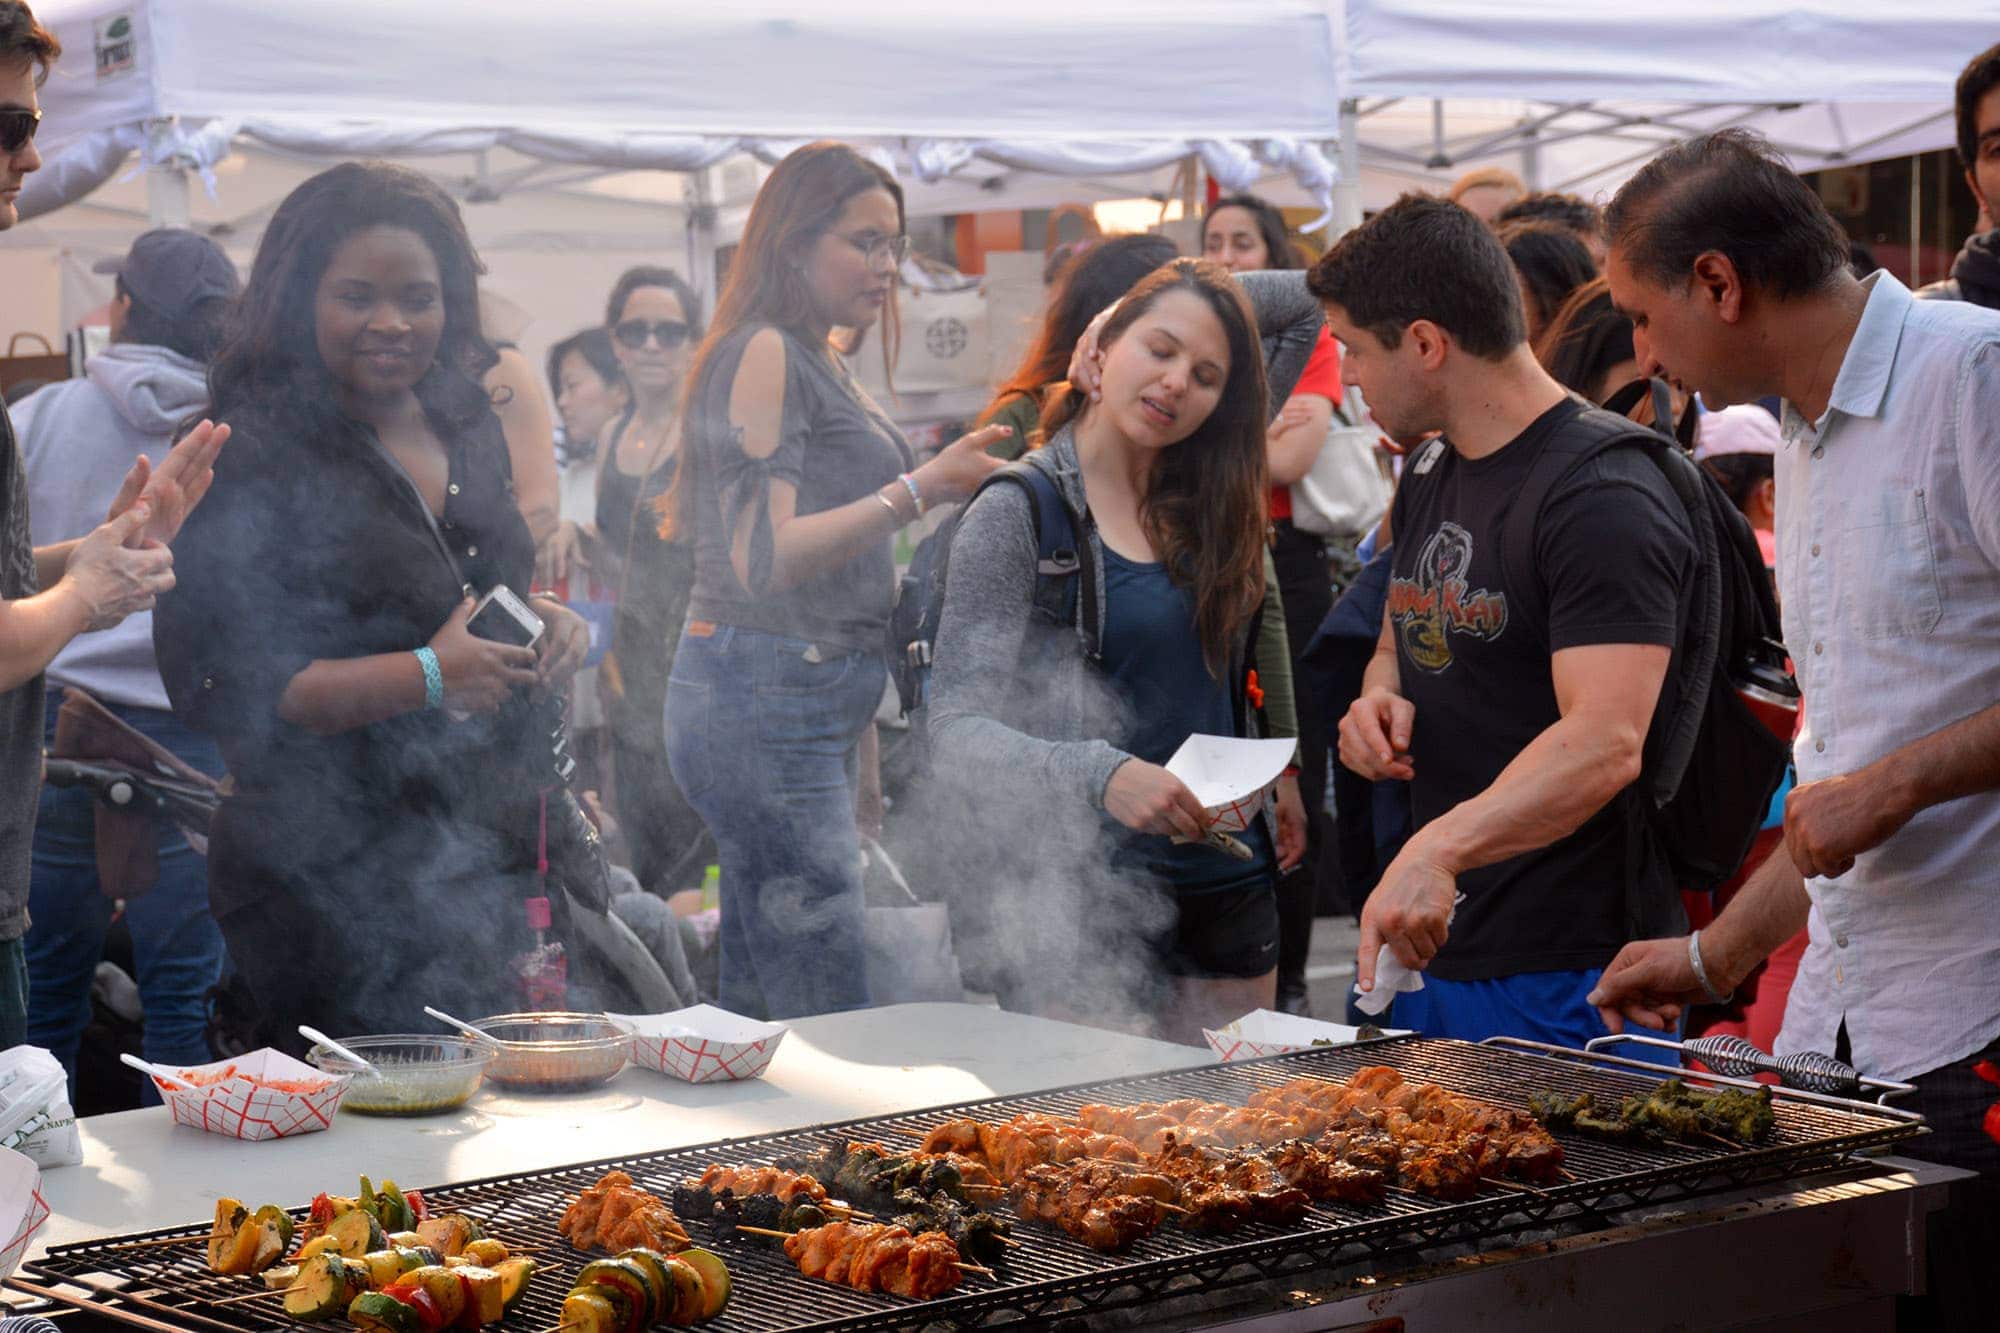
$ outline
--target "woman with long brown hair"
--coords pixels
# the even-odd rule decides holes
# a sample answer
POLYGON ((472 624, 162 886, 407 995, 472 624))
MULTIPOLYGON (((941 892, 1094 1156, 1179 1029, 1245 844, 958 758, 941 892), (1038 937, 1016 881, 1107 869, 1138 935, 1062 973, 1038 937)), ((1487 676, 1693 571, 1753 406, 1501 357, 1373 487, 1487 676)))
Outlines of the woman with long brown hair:
POLYGON ((671 530, 695 545, 695 585, 667 691, 666 726, 672 774, 717 841, 721 872, 720 1000, 729 1010, 778 1019, 869 1004, 862 931, 864 915, 854 797, 859 744, 887 685, 882 649, 893 593, 891 537, 932 505, 962 499, 999 463, 983 451, 1005 428, 975 430, 919 466, 901 433, 856 382, 843 356, 859 333, 879 323, 893 359, 896 274, 907 249, 901 189, 887 172, 843 144, 817 143, 785 157, 759 191, 710 328, 690 371, 679 471, 663 504, 671 530))
MULTIPOLYGON (((1202 803, 1162 765, 1190 734, 1254 735, 1250 641, 1264 593, 1267 385, 1255 311, 1226 269, 1205 261, 1175 260, 1137 284, 1079 353, 1102 352, 1092 393, 1073 382, 1043 417, 1049 442, 1020 465, 1040 469, 1083 519, 1077 559, 1088 562, 1100 598, 1074 598, 1077 617, 1095 610, 1095 626, 1054 623, 1036 607, 1038 548, 1033 501, 1024 487, 989 487, 958 525, 937 645, 930 726, 940 772, 978 775, 977 817, 1012 829, 1010 924, 1040 986, 1034 1007, 1186 1037, 1208 1023, 1272 1001, 1277 940, 1273 838, 1261 817, 1241 836, 1242 858, 1208 844, 1202 803), (1094 659, 1078 650, 1079 629, 1097 646, 1094 659)), ((1247 275, 1242 288, 1288 312, 1263 323, 1283 326, 1280 389, 1290 388, 1316 335, 1321 315, 1298 274, 1247 275)))

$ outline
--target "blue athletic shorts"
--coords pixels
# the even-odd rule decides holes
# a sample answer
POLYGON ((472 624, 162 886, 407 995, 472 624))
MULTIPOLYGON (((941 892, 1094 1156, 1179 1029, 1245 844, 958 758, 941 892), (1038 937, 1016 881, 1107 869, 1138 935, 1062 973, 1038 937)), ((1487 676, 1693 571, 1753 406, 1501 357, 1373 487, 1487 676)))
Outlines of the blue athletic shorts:
MULTIPOLYGON (((1412 1030, 1424 1035, 1474 1041, 1505 1035, 1580 1049, 1590 1040, 1609 1033, 1587 1000, 1603 969, 1520 974, 1487 980, 1451 981, 1426 975, 1423 989, 1396 996, 1384 1026, 1412 1030)), ((1679 1063, 1670 1050, 1627 1043, 1611 1053, 1670 1066, 1679 1063)), ((1677 1038, 1676 1032, 1649 1034, 1677 1038)))

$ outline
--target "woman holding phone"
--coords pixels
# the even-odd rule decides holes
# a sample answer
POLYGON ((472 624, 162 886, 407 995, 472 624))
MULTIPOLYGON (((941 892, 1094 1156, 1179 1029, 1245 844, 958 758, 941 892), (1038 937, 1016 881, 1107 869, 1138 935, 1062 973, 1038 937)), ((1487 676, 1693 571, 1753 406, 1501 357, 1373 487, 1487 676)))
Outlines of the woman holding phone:
POLYGON ((238 424, 209 496, 181 535, 180 585, 157 610, 155 636, 162 675, 177 714, 217 738, 233 780, 210 831, 210 899, 235 961, 280 1045, 297 1048, 301 1020, 340 1034, 422 1029, 425 1003, 471 1016, 526 1007, 512 961, 536 942, 523 901, 537 895, 538 799, 555 785, 535 698, 567 682, 588 647, 582 619, 551 598, 528 599, 546 627, 533 649, 477 636, 467 625, 478 593, 529 588, 535 549, 513 498, 506 440, 479 378, 494 358, 479 329, 476 259, 455 203, 422 175, 385 164, 344 164, 305 181, 280 205, 262 239, 234 327, 211 372, 212 405, 238 424))

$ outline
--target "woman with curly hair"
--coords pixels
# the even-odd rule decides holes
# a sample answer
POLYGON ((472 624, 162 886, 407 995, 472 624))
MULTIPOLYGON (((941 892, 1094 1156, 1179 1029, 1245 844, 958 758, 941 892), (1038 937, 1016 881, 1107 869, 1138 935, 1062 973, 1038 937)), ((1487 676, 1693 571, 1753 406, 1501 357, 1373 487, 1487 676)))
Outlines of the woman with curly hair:
POLYGON ((211 825, 210 900, 233 956, 278 1043, 296 1046, 300 1020, 340 1032, 410 1030, 427 1002, 472 1015, 525 1007, 508 961, 536 943, 523 901, 536 895, 538 798, 554 786, 534 695, 560 687, 582 662, 588 638, 580 617, 550 598, 529 599, 547 627, 535 650, 480 638, 467 628, 475 596, 501 586, 527 591, 535 550, 514 498, 506 442, 480 377, 496 360, 478 325, 478 263, 455 203, 422 175, 385 164, 344 164, 305 181, 279 206, 263 238, 232 331, 211 371, 211 407, 239 424, 207 500, 181 535, 180 585, 155 614, 160 671, 178 715, 217 738, 233 782, 211 825))

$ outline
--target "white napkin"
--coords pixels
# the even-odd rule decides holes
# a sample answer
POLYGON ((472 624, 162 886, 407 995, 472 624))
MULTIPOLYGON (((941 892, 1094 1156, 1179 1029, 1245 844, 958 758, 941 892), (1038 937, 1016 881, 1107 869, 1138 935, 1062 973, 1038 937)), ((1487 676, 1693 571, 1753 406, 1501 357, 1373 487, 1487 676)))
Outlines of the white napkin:
MULTIPOLYGON (((1398 994, 1419 991, 1425 986, 1421 971, 1405 967, 1395 956, 1389 945, 1385 944, 1378 949, 1373 990, 1362 991, 1357 980, 1354 989, 1356 1009, 1372 1017, 1384 1013, 1398 994)), ((1453 911, 1447 920, 1448 927, 1455 919, 1455 909, 1464 899, 1464 893, 1458 893, 1454 899, 1453 911)))

